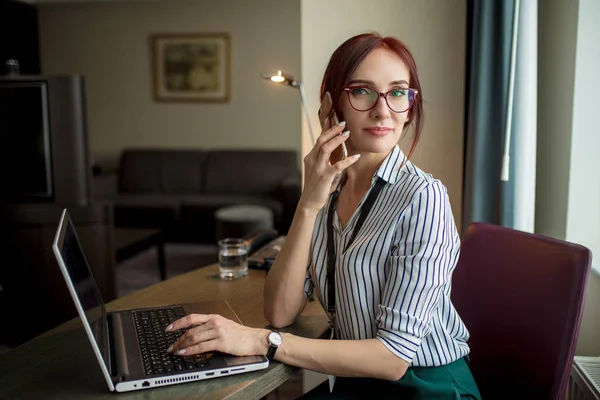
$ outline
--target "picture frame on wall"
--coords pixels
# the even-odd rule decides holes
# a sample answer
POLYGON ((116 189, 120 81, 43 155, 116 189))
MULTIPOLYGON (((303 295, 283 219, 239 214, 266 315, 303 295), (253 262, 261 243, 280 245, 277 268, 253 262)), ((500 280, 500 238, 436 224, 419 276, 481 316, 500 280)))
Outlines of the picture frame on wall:
POLYGON ((155 101, 176 102, 228 102, 230 98, 231 74, 230 36, 226 33, 200 33, 196 34, 156 34, 151 37, 154 95, 155 101))

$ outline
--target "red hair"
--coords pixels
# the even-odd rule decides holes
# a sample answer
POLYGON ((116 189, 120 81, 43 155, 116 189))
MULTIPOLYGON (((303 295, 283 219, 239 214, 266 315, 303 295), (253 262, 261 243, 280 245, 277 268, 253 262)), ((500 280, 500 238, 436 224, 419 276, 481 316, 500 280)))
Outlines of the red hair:
POLYGON ((416 63, 410 51, 406 45, 395 37, 384 37, 377 33, 363 33, 355 36, 347 40, 338 47, 332 55, 323 77, 320 94, 321 101, 326 92, 330 92, 336 113, 343 121, 343 114, 339 107, 339 99, 353 74, 363 60, 375 49, 385 49, 399 56, 409 69, 410 77, 409 88, 417 89, 418 93, 412 106, 408 113, 408 123, 405 127, 414 126, 411 147, 407 157, 410 159, 418 143, 423 125, 423 106, 421 85, 418 77, 416 63))

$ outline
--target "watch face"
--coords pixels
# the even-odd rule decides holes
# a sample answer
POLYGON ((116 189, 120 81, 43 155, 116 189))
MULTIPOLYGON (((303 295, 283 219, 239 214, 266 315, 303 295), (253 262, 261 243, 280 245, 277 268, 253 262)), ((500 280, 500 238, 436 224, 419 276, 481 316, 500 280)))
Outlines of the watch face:
POLYGON ((280 333, 276 332, 271 332, 268 337, 269 341, 272 345, 277 346, 281 345, 282 341, 282 337, 280 333))

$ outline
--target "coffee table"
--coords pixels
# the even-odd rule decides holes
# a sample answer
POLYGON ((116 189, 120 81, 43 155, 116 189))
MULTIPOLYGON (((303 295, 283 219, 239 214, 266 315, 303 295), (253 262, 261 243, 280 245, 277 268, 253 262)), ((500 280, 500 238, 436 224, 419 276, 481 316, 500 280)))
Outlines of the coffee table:
POLYGON ((114 233, 116 253, 116 259, 117 263, 132 257, 147 249, 157 246, 159 272, 161 280, 166 280, 166 264, 164 248, 164 235, 161 230, 157 229, 121 228, 115 228, 114 233))

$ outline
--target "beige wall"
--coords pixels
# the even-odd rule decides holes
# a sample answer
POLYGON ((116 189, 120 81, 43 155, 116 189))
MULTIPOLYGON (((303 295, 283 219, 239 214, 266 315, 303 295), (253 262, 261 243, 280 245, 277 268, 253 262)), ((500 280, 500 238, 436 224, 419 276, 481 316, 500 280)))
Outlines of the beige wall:
POLYGON ((597 95, 600 85, 596 72, 600 66, 600 58, 596 50, 600 32, 596 21, 600 14, 600 8, 595 0, 583 0, 568 2, 555 0, 539 2, 538 144, 535 231, 545 235, 586 245, 594 252, 594 269, 589 277, 585 309, 576 351, 577 355, 600 356, 600 271, 597 253, 600 233, 600 224, 597 205, 600 200, 600 182, 598 175, 600 160, 596 155, 599 142, 596 115, 598 104, 597 95))
POLYGON ((592 270, 588 283, 586 302, 576 350, 576 355, 600 357, 600 274, 592 270))
POLYGON ((575 55, 577 31, 577 2, 550 1, 539 3, 538 96, 538 138, 535 231, 556 238, 565 239, 566 233, 570 152, 573 107, 573 91, 575 72, 575 55), (552 95, 559 91, 560 96, 552 95))
POLYGON ((275 1, 271 0, 171 0, 167 1, 86 3, 82 4, 44 4, 39 6, 42 69, 46 73, 78 73, 86 76, 90 143, 91 154, 102 165, 112 168, 121 149, 128 146, 206 148, 237 147, 242 148, 280 148, 301 151, 301 110, 298 92, 290 88, 279 87, 259 78, 261 73, 281 69, 300 77, 300 0, 275 1), (192 32, 227 32, 231 35, 232 78, 231 101, 225 104, 195 103, 158 103, 153 100, 149 38, 154 33, 188 33, 192 32))
POLYGON ((569 185, 568 214, 566 232, 567 240, 588 246, 596 257, 593 261, 593 271, 588 284, 588 292, 577 352, 583 355, 600 356, 600 207, 600 159, 597 154, 600 147, 600 132, 597 121, 597 114, 600 104, 597 93, 600 89, 600 78, 598 74, 600 67, 600 53, 598 46, 600 39, 600 28, 597 22, 600 17, 600 3, 596 0, 579 0, 575 70, 575 79, 573 91, 573 106, 570 174, 569 185))
POLYGON ((600 132, 597 121, 597 113, 600 103, 597 94, 600 89, 600 79, 597 74, 600 69, 600 52, 597 47, 600 40, 600 28, 597 22, 600 17, 600 3, 596 0, 579 0, 573 103, 570 174, 568 192, 568 215, 566 227, 566 239, 587 246, 596 257, 593 261, 593 270, 589 283, 580 337, 577 349, 578 354, 592 356, 600 356, 600 210, 600 159, 597 155, 600 147, 600 132))
MULTIPOLYGON (((464 118, 466 5, 464 0, 449 0, 445 1, 431 0, 418 1, 406 0, 327 0, 302 0, 302 75, 305 86, 313 129, 318 133, 319 124, 317 116, 320 83, 327 63, 334 50, 346 39, 356 34, 375 29, 385 35, 393 35, 404 41, 412 51, 417 63, 425 102, 425 126, 420 144, 412 159, 418 166, 441 180, 447 186, 456 223, 460 225, 462 196, 463 122, 464 118)), ((307 153, 312 146, 306 126, 303 131, 303 154, 307 153)), ((400 140, 402 148, 407 152, 409 140, 400 140)))

